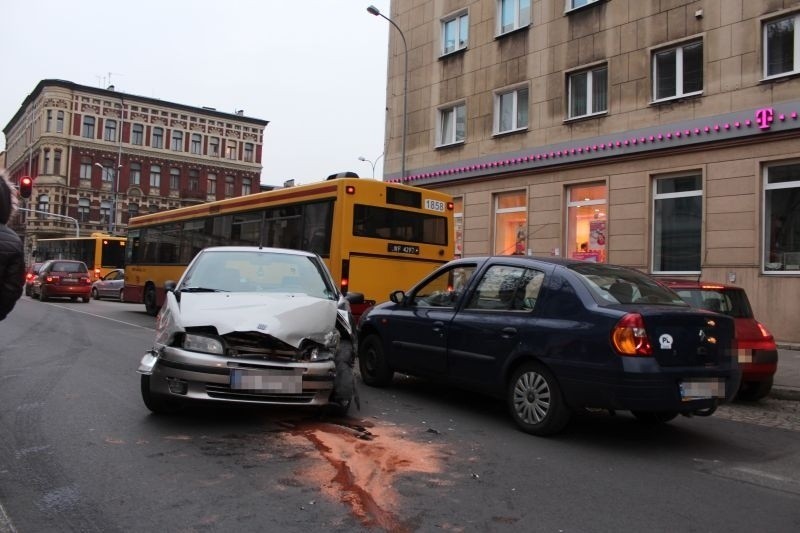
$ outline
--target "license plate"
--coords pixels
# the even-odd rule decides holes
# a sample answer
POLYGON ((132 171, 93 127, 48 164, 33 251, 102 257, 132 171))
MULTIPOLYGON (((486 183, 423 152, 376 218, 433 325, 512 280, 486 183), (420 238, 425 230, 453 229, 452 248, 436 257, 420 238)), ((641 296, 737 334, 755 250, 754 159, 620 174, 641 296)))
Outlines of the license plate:
POLYGON ((297 394, 302 393, 302 375, 298 374, 293 371, 267 370, 233 368, 231 371, 231 389, 238 390, 244 390, 258 392, 267 392, 281 394, 297 394))
POLYGON ((73 284, 77 283, 77 280, 72 278, 62 278, 61 282, 64 284, 73 284))
POLYGON ((687 401, 699 399, 721 398, 725 398, 725 381, 720 379, 713 378, 709 379, 686 380, 680 383, 680 387, 681 397, 683 401, 687 401))
POLYGON ((397 243, 388 243, 388 252, 393 253, 401 253, 408 254, 419 255, 420 251, 418 246, 409 245, 405 245, 397 243))

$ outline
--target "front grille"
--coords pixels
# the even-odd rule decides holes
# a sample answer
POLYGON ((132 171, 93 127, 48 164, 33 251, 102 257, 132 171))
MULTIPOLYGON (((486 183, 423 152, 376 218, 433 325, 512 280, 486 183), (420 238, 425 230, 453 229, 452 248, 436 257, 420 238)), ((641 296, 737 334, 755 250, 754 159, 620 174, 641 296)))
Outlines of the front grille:
POLYGON ((227 355, 233 357, 242 357, 255 356, 264 358, 298 360, 299 356, 298 350, 286 343, 275 338, 275 337, 257 332, 234 332, 223 336, 228 350, 227 355))
POLYGON ((310 404, 313 400, 315 396, 315 392, 306 392, 298 394, 286 394, 264 393, 235 390, 226 385, 206 383, 206 392, 211 398, 267 403, 296 404, 310 404))

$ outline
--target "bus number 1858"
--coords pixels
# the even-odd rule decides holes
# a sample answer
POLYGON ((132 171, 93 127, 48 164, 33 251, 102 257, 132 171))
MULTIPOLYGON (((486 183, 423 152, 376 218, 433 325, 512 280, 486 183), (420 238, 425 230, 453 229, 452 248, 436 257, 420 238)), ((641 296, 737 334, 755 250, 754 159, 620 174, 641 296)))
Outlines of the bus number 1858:
POLYGON ((427 199, 425 201, 425 208, 429 210, 441 212, 445 212, 445 202, 437 200, 427 199))

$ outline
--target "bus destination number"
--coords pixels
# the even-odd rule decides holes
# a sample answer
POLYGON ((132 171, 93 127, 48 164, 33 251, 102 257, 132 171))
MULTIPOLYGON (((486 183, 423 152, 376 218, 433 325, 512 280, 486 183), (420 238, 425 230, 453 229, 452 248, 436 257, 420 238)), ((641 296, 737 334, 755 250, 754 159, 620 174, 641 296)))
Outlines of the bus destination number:
POLYGON ((420 251, 419 246, 414 246, 395 243, 388 243, 388 252, 393 253, 399 253, 408 254, 419 255, 420 251))
POLYGON ((445 212, 445 202, 437 200, 427 199, 425 201, 425 208, 429 210, 440 212, 445 212))

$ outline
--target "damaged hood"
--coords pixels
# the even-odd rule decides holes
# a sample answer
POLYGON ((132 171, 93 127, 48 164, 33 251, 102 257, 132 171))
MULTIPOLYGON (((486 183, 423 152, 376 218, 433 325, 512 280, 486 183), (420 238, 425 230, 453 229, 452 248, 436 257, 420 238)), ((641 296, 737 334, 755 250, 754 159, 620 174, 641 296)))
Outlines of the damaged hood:
POLYGON ((180 330, 191 327, 214 326, 220 335, 236 332, 255 331, 270 335, 296 348, 300 346, 302 339, 310 339, 323 344, 326 338, 336 327, 337 313, 337 302, 295 293, 181 293, 180 303, 173 294, 168 292, 165 304, 174 321, 174 326, 180 330))

